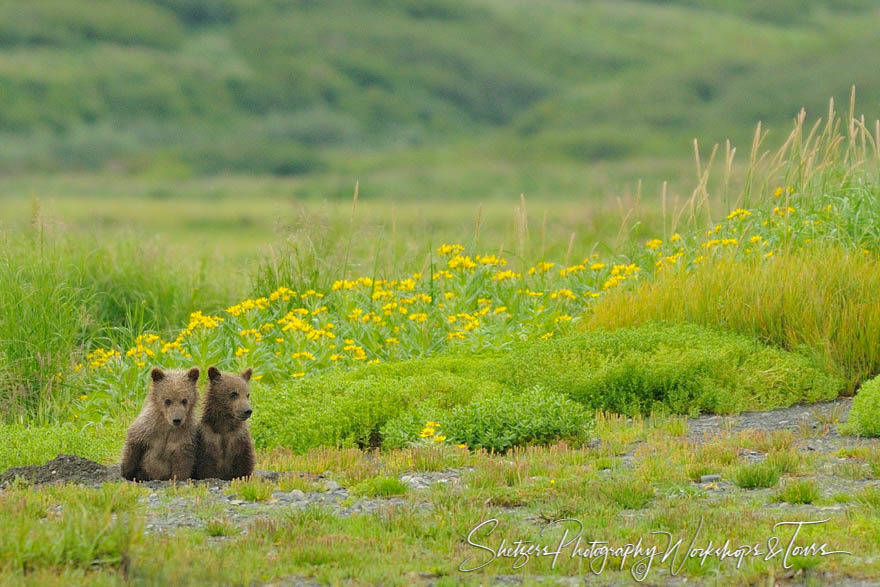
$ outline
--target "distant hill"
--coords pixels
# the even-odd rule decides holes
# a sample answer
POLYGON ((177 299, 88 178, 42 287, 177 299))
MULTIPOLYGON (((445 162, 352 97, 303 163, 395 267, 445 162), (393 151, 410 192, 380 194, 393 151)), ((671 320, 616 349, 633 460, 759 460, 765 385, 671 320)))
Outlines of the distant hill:
POLYGON ((757 119, 776 124, 791 118, 802 105, 820 114, 832 95, 845 102, 852 84, 858 87, 860 110, 870 117, 880 116, 880 8, 870 0, 779 0, 775 2, 710 0, 627 1, 519 0, 344 0, 0 0, 0 171, 16 172, 120 169, 133 172, 200 174, 235 172, 295 175, 321 172, 336 163, 408 150, 481 145, 511 162, 553 161, 576 162, 686 153, 690 136, 709 142, 729 137, 746 142, 757 119))

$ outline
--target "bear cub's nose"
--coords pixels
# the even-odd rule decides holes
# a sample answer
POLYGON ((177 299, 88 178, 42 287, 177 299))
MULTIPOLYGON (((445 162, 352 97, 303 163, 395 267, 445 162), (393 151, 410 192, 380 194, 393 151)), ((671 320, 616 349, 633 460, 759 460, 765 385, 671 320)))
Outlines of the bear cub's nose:
POLYGON ((173 424, 176 426, 178 426, 181 424, 182 420, 181 418, 174 418, 173 420, 173 424))
POLYGON ((249 418, 252 414, 252 409, 248 409, 243 412, 243 416, 246 418, 249 418))

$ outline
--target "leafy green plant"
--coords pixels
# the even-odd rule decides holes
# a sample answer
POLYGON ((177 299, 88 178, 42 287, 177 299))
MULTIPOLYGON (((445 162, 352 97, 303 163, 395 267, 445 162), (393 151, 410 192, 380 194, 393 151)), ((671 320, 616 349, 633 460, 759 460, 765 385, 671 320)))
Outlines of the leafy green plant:
POLYGON ((444 430, 451 442, 464 444, 471 448, 484 448, 498 452, 505 451, 515 446, 534 444, 543 444, 561 439, 584 441, 592 426, 592 416, 580 405, 557 392, 535 387, 520 393, 478 396, 465 405, 454 408, 442 419, 445 423, 444 430))
POLYGON ((872 437, 880 436, 880 376, 875 378, 863 384, 854 398, 852 404, 847 422, 839 427, 846 433, 872 437))

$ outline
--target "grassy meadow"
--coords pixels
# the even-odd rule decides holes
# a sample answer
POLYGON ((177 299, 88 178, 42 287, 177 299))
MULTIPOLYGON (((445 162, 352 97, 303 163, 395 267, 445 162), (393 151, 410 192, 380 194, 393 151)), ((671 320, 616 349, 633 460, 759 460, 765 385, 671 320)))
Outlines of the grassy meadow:
MULTIPOLYGON (((880 132, 880 74, 869 66, 877 47, 876 5, 868 0, 756 2, 693 0, 534 3, 513 1, 96 0, 76 6, 62 0, 0 1, 0 471, 71 453, 110 466, 118 462, 126 430, 144 403, 151 367, 254 368, 251 426, 260 474, 226 484, 184 482, 33 485, 11 478, 0 492, 0 584, 487 584, 556 584, 597 573, 596 559, 513 555, 466 573, 460 567, 486 558, 467 541, 476 525, 495 518, 498 531, 477 533, 488 544, 562 536, 553 522, 567 517, 583 524, 584 540, 662 544, 657 531, 700 544, 766 545, 770 535, 795 540, 784 520, 828 520, 799 530, 798 543, 825 543, 845 554, 679 559, 680 567, 655 560, 648 581, 720 584, 871 582, 880 576, 880 132), (751 425, 750 412, 783 409, 765 430, 751 425)), ((627 584, 648 570, 641 559, 619 551, 610 554, 597 580, 627 584)))
MULTIPOLYGON (((880 372, 878 238, 880 132, 855 117, 850 111, 811 122, 801 115, 781 147, 767 150, 760 126, 746 163, 737 163, 732 151, 697 152, 695 185, 688 197, 633 195, 613 203, 489 201, 484 205, 399 205, 362 198, 357 184, 349 201, 300 207, 255 247, 246 239, 213 250, 187 239, 186 213, 171 219, 146 197, 137 210, 107 200, 111 214, 166 224, 150 238, 137 231, 86 228, 77 197, 21 202, 17 224, 4 228, 3 306, 18 309, 3 320, 3 467, 40 463, 63 451, 114 464, 127 426, 142 404, 149 367, 217 364, 226 369, 255 368, 253 431, 261 467, 305 477, 237 481, 227 491, 269 516, 237 517, 205 487, 187 484, 170 487, 164 500, 192 500, 198 526, 145 540, 144 524, 165 510, 144 501, 144 489, 126 485, 120 490, 64 487, 31 492, 22 481, 2 492, 7 520, 16 530, 2 545, 4 571, 12 581, 250 581, 302 575, 326 582, 388 580, 391 567, 408 569, 407 581, 480 582, 506 570, 490 566, 473 576, 455 570, 471 554, 464 539, 475 524, 492 516, 527 536, 537 521, 573 517, 610 530, 616 542, 659 528, 681 532, 698 527, 700 514, 716 538, 737 527, 738 543, 760 540, 791 503, 831 514, 834 526, 804 534, 858 554, 847 559, 800 558, 797 574, 818 577, 872 577, 876 538, 876 446, 854 444, 804 460, 797 448, 828 433, 839 419, 823 415, 824 432, 729 431, 695 442, 683 417, 776 408, 852 395, 880 372), (348 488, 342 507, 390 499, 378 512, 339 516, 321 507, 272 514, 274 497, 294 490, 323 493, 323 478, 348 488), (397 479, 403 475, 464 470, 461 483, 420 492, 397 479), (188 560, 221 561, 231 552, 251 554, 228 564, 189 566, 188 560), (724 496, 695 479, 719 473, 724 496), (157 547, 180 565, 150 562, 157 547), (853 483, 842 490, 825 487, 837 475, 853 483), (759 465, 741 456, 750 449, 767 455, 759 465), (52 504, 75 503, 81 508, 52 514, 52 504), (272 544, 273 565, 257 563, 272 544), (379 565, 370 553, 385 544, 379 565), (51 539, 20 542, 41 532, 51 539)), ((717 563, 684 565, 682 572, 696 581, 749 581, 794 573, 778 561, 750 562, 743 568, 717 563)), ((537 559, 522 576, 533 583, 590 572, 580 564, 551 567, 537 559)), ((871 391, 846 433, 874 435, 871 391)), ((220 239, 242 221, 233 215, 204 230, 220 239)), ((256 196, 243 213, 259 216, 272 201, 256 196)), ((637 568, 625 560, 614 576, 624 581, 637 568)), ((219 199, 216 214, 232 214, 233 201, 219 199)))

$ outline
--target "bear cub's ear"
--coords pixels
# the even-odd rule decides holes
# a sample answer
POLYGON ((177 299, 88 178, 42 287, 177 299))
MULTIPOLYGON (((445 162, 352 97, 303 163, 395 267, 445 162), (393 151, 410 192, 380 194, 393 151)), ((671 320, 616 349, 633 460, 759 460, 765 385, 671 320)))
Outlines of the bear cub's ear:
POLYGON ((158 367, 154 367, 151 371, 150 375, 153 382, 159 382, 165 378, 165 373, 158 367))
POLYGON ((197 382, 199 378, 200 374, 200 369, 197 367, 192 367, 186 374, 188 379, 192 382, 197 382))
POLYGON ((245 379, 245 381, 249 381, 251 378, 253 371, 253 369, 249 367, 246 370, 241 373, 241 377, 245 379))
POLYGON ((218 381, 221 377, 221 372, 214 366, 210 366, 208 370, 208 374, 210 381, 218 381))

